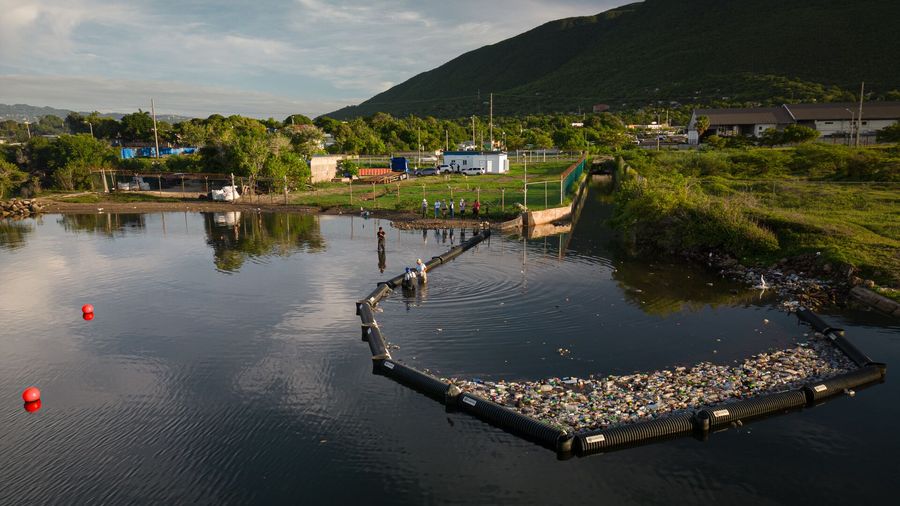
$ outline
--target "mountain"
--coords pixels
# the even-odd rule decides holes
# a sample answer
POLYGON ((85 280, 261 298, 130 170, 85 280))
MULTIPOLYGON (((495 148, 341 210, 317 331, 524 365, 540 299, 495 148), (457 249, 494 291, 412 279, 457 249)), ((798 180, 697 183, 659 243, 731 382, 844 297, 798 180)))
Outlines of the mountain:
MULTIPOLYGON (((5 120, 13 120, 20 121, 27 120, 31 122, 37 122, 42 116, 56 116, 64 119, 67 115, 73 111, 65 109, 58 109, 46 106, 42 107, 23 104, 8 105, 6 104, 0 104, 0 121, 5 120)), ((166 114, 157 114, 157 120, 171 123, 175 123, 191 119, 190 117, 166 114)), ((111 118, 120 120, 126 113, 102 113, 98 116, 105 118, 111 118)), ((78 114, 89 115, 91 112, 81 112, 78 114)))
POLYGON ((853 99, 849 90, 858 90, 861 80, 876 94, 900 89, 900 38, 896 34, 900 2, 885 0, 646 0, 592 16, 557 20, 501 42, 468 52, 437 68, 418 75, 366 101, 328 114, 339 119, 383 112, 399 115, 463 116, 486 113, 489 92, 494 94, 494 114, 589 111, 592 105, 602 103, 620 109, 664 102, 699 103, 780 102, 853 99))

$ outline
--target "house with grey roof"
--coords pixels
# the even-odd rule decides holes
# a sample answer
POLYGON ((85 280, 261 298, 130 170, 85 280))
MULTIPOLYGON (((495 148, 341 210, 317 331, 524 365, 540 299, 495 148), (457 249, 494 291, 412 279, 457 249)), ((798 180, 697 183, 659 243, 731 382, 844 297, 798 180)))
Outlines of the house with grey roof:
POLYGON ((697 118, 704 116, 709 119, 709 127, 702 135, 737 136, 759 137, 768 129, 782 130, 789 125, 798 124, 817 130, 821 137, 835 139, 857 136, 857 128, 861 137, 870 138, 874 137, 877 131, 900 121, 900 102, 870 102, 863 105, 862 119, 858 118, 859 103, 823 103, 787 104, 777 107, 715 109, 695 109, 688 125, 688 142, 695 145, 699 143, 701 135, 697 128, 697 118))

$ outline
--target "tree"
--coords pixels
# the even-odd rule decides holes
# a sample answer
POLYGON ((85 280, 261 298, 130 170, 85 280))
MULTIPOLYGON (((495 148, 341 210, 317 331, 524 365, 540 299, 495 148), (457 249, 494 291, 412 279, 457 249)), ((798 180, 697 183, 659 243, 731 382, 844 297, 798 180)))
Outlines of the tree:
POLYGON ((251 186, 254 180, 262 170, 270 152, 268 141, 265 128, 261 125, 257 123, 255 127, 249 124, 240 127, 236 133, 235 142, 229 147, 231 147, 235 164, 243 174, 250 176, 251 186))
POLYGON ((47 115, 41 117, 38 122, 33 125, 32 129, 35 134, 40 135, 59 135, 65 133, 66 129, 65 123, 63 119, 53 115, 47 115))
POLYGON ((900 143, 900 121, 892 125, 879 130, 876 134, 878 142, 890 143, 892 142, 896 143, 900 143))
POLYGON ((288 127, 292 125, 313 125, 312 119, 302 114, 293 114, 284 119, 283 126, 288 127))
POLYGON ((703 136, 704 133, 709 129, 710 125, 710 120, 708 116, 697 116, 695 127, 698 133, 698 138, 703 136))
POLYGON ((785 128, 782 134, 783 143, 792 144, 800 144, 810 142, 818 138, 819 136, 819 132, 812 128, 801 125, 791 124, 785 128))
POLYGON ((153 131, 153 120, 148 112, 139 110, 138 112, 123 116, 121 120, 121 134, 127 140, 141 142, 149 142, 154 140, 153 131))
POLYGON ((91 187, 91 169, 106 167, 112 167, 117 158, 115 152, 109 145, 86 134, 63 135, 51 143, 42 145, 33 143, 34 150, 32 162, 41 162, 45 165, 46 173, 55 187, 64 190, 87 189, 91 187))
POLYGON ((342 123, 341 121, 332 118, 327 116, 320 116, 314 120, 314 125, 319 128, 323 131, 328 134, 334 134, 335 132, 342 123))
POLYGON ((316 127, 311 124, 296 124, 286 126, 285 131, 290 135, 290 142, 293 147, 294 151, 304 158, 309 158, 314 154, 323 151, 324 133, 316 127))
POLYGON ((724 147, 726 143, 725 139, 717 135, 710 135, 705 139, 705 143, 710 147, 718 149, 724 147))
POLYGON ((768 128, 761 134, 758 141, 760 145, 765 146, 775 146, 783 143, 783 136, 781 132, 774 128, 768 128))
POLYGON ((26 173, 22 171, 14 164, 0 158, 0 199, 6 198, 7 193, 13 193, 26 181, 28 177, 26 173))

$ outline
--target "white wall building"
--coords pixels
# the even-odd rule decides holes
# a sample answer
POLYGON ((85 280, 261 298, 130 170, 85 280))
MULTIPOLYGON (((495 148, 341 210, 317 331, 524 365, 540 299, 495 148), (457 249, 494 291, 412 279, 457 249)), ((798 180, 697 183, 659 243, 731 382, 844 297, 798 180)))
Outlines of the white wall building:
POLYGON ((703 135, 760 137, 767 129, 782 130, 789 125, 796 124, 815 129, 822 138, 838 139, 855 135, 858 129, 860 137, 874 137, 877 131, 900 121, 900 102, 865 102, 863 106, 862 121, 859 121, 859 103, 824 103, 786 104, 779 107, 728 109, 699 109, 694 111, 688 126, 688 138, 690 144, 697 144, 701 138, 697 129, 697 117, 704 116, 709 119, 709 128, 703 135))
POLYGON ((507 153, 496 151, 490 151, 486 152, 482 151, 448 151, 443 154, 443 164, 448 165, 462 169, 473 167, 484 168, 488 174, 501 174, 509 171, 509 164, 507 153))

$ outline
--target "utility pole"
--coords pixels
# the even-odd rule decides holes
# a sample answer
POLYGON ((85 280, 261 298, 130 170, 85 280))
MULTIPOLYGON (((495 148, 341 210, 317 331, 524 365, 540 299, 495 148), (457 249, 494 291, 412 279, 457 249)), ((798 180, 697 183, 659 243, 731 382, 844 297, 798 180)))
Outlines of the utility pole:
POLYGON ((861 85, 859 109, 857 117, 857 123, 858 121, 856 136, 856 147, 860 147, 860 141, 862 122, 863 107, 864 93, 864 82, 862 82, 861 85))
POLYGON ((660 149, 660 126, 661 128, 660 119, 660 115, 658 111, 657 114, 657 118, 656 141, 657 147, 656 145, 656 150, 659 151, 660 149))
POLYGON ((418 124, 417 127, 417 139, 418 159, 416 164, 416 168, 418 168, 419 164, 421 161, 421 153, 422 149, 420 133, 420 128, 418 124))
POLYGON ((445 151, 449 151, 449 131, 445 129, 445 151))
POLYGON ((475 120, 475 116, 473 115, 471 119, 472 119, 472 143, 473 149, 475 148, 476 144, 476 139, 475 120))
POLYGON ((490 151, 493 151, 494 148, 493 143, 493 92, 490 95, 490 132, 489 136, 490 140, 490 151))
POLYGON ((524 205, 527 209, 527 152, 526 154, 524 168, 524 205))
POLYGON ((153 120, 153 126, 155 142, 156 150, 156 157, 158 160, 160 156, 159 150, 158 135, 157 122, 155 112, 154 101, 151 97, 151 109, 153 120))

